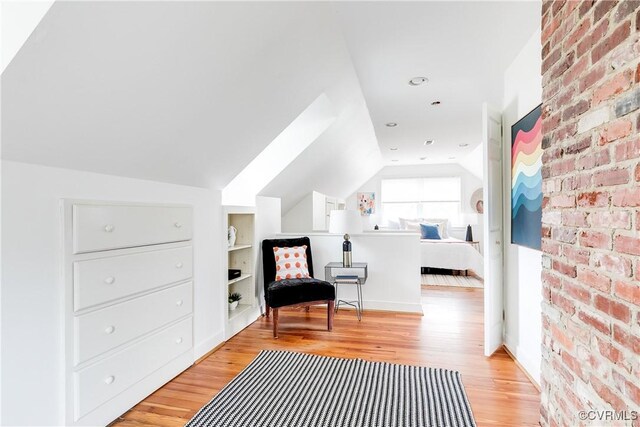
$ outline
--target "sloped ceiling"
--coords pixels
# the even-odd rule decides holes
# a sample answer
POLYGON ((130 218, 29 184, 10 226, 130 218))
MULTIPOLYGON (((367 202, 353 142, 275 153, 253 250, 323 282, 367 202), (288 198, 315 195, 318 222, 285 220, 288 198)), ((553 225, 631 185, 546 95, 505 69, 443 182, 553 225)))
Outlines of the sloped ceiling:
POLYGON ((271 193, 293 200, 299 194, 316 189, 313 182, 323 182, 317 189, 331 194, 344 186, 356 188, 379 168, 379 150, 360 87, 334 15, 328 3, 126 2, 56 2, 2 75, 2 159, 203 187, 222 188, 322 93, 326 93, 336 109, 338 120, 276 179, 282 188, 271 193), (373 166, 354 170, 354 159, 370 159, 373 166), (294 184, 287 177, 297 177, 294 184))

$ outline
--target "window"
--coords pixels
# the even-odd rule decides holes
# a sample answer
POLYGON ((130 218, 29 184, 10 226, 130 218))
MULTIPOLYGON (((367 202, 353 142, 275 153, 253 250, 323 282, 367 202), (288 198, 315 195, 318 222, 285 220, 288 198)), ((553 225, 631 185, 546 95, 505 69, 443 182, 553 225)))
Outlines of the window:
POLYGON ((460 223, 461 205, 461 181, 459 177, 439 177, 435 178, 417 178, 383 179, 381 185, 381 200, 383 221, 386 225, 392 222, 398 222, 398 218, 447 218, 453 223, 460 223))

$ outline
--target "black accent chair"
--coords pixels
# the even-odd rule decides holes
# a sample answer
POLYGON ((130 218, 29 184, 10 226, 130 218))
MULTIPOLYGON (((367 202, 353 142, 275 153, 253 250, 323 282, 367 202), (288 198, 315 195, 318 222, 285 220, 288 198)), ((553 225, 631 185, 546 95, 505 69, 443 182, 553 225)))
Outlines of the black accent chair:
POLYGON ((271 309, 273 312, 273 330, 274 338, 278 338, 278 311, 279 307, 305 306, 308 311, 310 305, 327 304, 327 329, 332 332, 335 297, 335 289, 333 285, 325 281, 313 278, 313 264, 310 240, 307 236, 302 238, 278 239, 267 239, 262 242, 263 267, 266 310, 266 317, 269 318, 271 309), (309 273, 312 278, 288 279, 275 281, 276 273, 276 265, 273 247, 290 247, 307 245, 306 252, 309 273))

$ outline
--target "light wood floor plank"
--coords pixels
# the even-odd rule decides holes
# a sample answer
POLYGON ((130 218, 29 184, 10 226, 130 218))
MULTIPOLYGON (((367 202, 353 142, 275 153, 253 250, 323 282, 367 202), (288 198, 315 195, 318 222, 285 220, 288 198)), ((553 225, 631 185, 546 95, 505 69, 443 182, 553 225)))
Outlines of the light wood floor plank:
POLYGON ((254 358, 262 349, 276 349, 298 351, 328 356, 345 357, 454 369, 460 371, 478 426, 536 426, 539 418, 539 393, 505 351, 501 349, 488 359, 483 354, 483 290, 475 288, 423 286, 423 300, 424 316, 387 312, 365 312, 361 322, 357 321, 353 310, 340 310, 335 319, 334 331, 330 333, 325 330, 326 314, 324 309, 314 308, 308 313, 301 309, 284 310, 281 314, 280 339, 274 340, 271 334, 271 322, 264 318, 259 319, 197 365, 193 366, 129 411, 113 424, 119 427, 173 427, 182 426, 254 358))

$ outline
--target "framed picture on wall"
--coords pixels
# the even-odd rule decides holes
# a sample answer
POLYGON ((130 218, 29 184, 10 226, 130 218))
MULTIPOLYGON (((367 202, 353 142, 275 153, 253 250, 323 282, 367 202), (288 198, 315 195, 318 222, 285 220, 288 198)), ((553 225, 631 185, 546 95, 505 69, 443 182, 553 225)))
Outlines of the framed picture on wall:
POLYGON ((541 249, 542 183, 542 131, 541 104, 522 118, 511 127, 511 243, 538 250, 541 249))
POLYGON ((358 208, 362 216, 369 216, 375 213, 375 192, 359 192, 357 194, 358 208))

